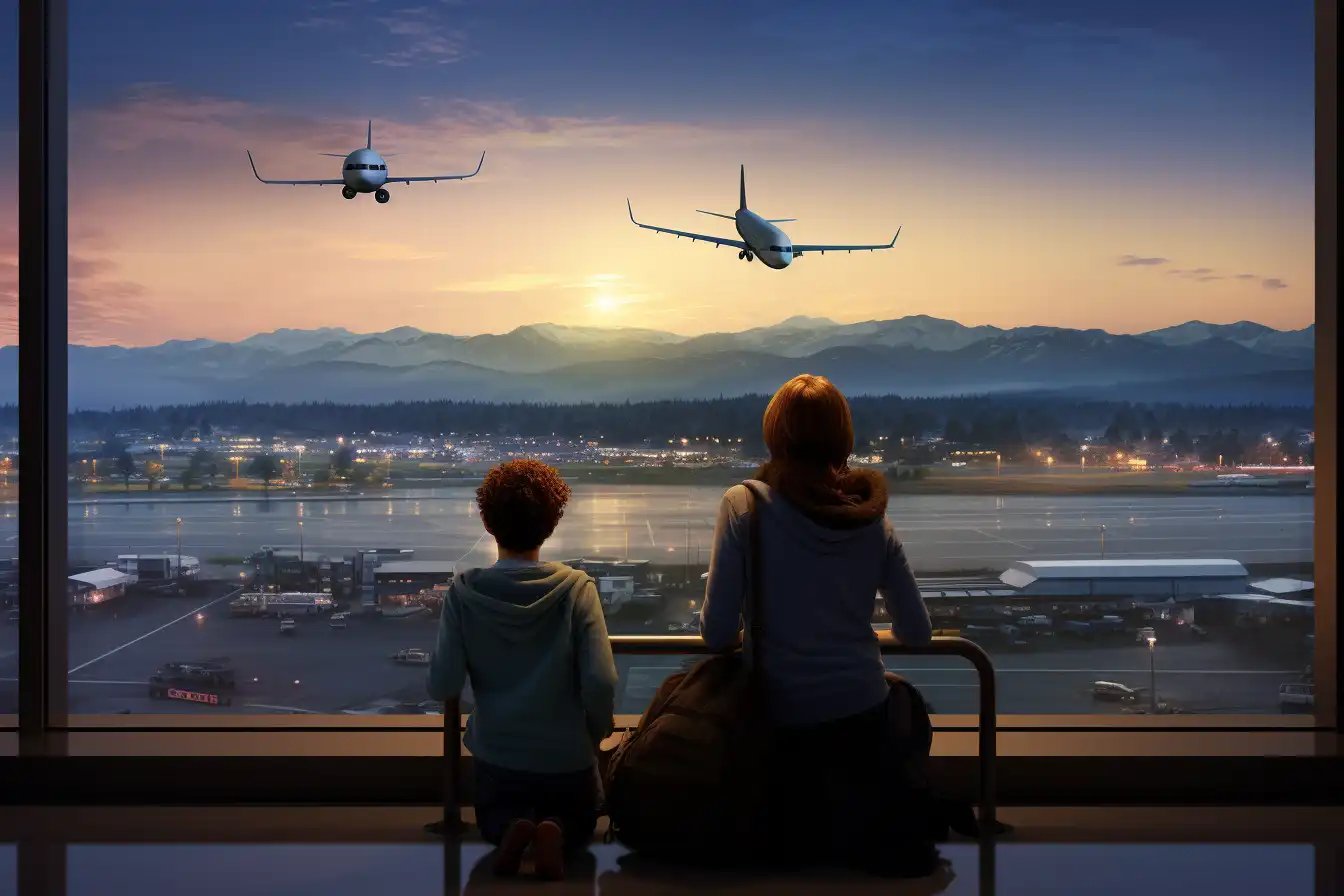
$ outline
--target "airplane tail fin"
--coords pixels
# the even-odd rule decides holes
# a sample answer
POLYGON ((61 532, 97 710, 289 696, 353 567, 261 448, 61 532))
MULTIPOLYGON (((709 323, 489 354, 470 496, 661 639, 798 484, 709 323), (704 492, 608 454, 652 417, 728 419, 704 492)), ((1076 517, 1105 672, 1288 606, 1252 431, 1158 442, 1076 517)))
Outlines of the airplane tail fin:
POLYGON ((740 209, 746 209, 747 207, 745 180, 745 166, 743 163, 740 170, 740 209))
POLYGON ((371 134, 372 128, 372 124, 371 119, 368 124, 366 147, 368 149, 372 149, 371 134))

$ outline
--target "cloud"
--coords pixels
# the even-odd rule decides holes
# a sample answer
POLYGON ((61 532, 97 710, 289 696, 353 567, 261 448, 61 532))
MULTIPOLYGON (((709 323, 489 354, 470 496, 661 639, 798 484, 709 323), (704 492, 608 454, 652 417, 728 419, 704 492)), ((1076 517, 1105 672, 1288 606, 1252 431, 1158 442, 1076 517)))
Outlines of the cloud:
MULTIPOLYGON (((1167 274, 1201 282, 1209 282, 1230 279, 1241 281, 1260 280, 1263 288, 1267 290, 1274 291, 1287 288, 1287 284, 1280 278, 1260 278, 1257 274, 1241 273, 1230 276, 1216 274, 1213 268, 1206 267, 1196 268, 1175 268, 1167 270, 1167 274)), ((1134 256, 1126 256, 1123 258, 1134 258, 1134 256)), ((1121 264, 1127 263, 1122 260, 1121 264)))
POLYGON ((392 67, 406 67, 422 64, 445 64, 457 62, 469 55, 467 37, 462 31, 450 28, 437 20, 434 13, 424 8, 399 10, 395 15, 375 19, 400 46, 396 49, 380 54, 366 56, 372 63, 392 67))
POLYGON ((1131 254, 1122 255, 1118 263, 1121 266, 1153 266, 1162 265, 1168 263, 1169 259, 1158 257, 1142 257, 1131 254))
POLYGON ((509 293, 540 289, 554 288, 564 284, 564 279, 555 276, 521 273, 510 273, 497 278, 466 282, 436 288, 437 292, 492 293, 509 293))
POLYGON ((320 244, 324 251, 343 254, 353 260, 383 262, 400 262, 429 260, 447 257, 448 253, 444 252, 427 250, 411 245, 400 243, 360 243, 352 251, 350 242, 344 241, 331 241, 320 244))
POLYGON ((624 275, 607 273, 592 274, 580 281, 555 275, 524 273, 514 273, 491 279, 459 283, 436 288, 436 292, 491 293, 506 293, 548 289, 598 289, 610 292, 614 290, 625 292, 625 298, 632 299, 636 294, 627 292, 624 275))
MULTIPOLYGON (((189 95, 161 83, 143 83, 130 87, 120 100, 105 106, 73 110, 71 118, 71 145, 96 154, 102 165, 104 152, 142 152, 155 146, 196 147, 234 156, 247 146, 265 150, 257 163, 264 176, 284 163, 304 164, 315 150, 363 142, 363 128, 358 121, 305 118, 279 108, 219 97, 189 95)), ((444 157, 446 147, 472 146, 491 149, 648 148, 688 147, 729 140, 738 145, 755 138, 786 137, 796 130, 769 126, 728 131, 688 123, 668 121, 631 122, 612 117, 604 118, 525 114, 509 103, 425 98, 421 101, 422 117, 417 121, 374 120, 375 146, 388 153, 414 154, 428 165, 444 157)), ((463 165, 475 161, 476 156, 455 150, 447 164, 463 165)))
MULTIPOLYGON (((117 265, 104 259, 88 259, 71 255, 68 265, 69 338, 71 342, 107 342, 147 318, 147 309, 142 300, 146 291, 141 284, 121 280, 101 279, 100 275, 115 271, 117 265)), ((4 241, 6 235, 0 234, 0 309, 0 332, 8 339, 17 340, 17 311, 19 280, 19 267, 15 256, 17 247, 4 241)))
POLYGON ((323 16, 313 16, 293 23, 295 27, 313 30, 345 30, 349 28, 349 23, 339 19, 323 16))

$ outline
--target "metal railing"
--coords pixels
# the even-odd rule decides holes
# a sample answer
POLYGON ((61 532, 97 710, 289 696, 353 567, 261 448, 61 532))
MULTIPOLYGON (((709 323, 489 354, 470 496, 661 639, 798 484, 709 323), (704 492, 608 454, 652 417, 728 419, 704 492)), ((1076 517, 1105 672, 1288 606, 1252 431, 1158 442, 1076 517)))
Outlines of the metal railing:
MULTIPOLYGON (((974 642, 958 637, 935 637, 928 645, 916 646, 900 644, 889 631, 878 631, 878 642, 883 655, 923 655, 956 656, 967 660, 975 669, 979 681, 978 710, 978 801, 980 828, 983 835, 993 831, 996 818, 996 799, 997 731, 995 671, 989 655, 974 642)), ((444 802, 446 826, 451 830, 461 830, 462 782, 462 746, 460 705, 456 699, 445 703, 444 755, 448 763, 444 802), (448 723, 455 718, 456 726, 448 723)), ((712 655, 716 652, 697 635, 612 635, 608 637, 614 654, 680 656, 712 655)))

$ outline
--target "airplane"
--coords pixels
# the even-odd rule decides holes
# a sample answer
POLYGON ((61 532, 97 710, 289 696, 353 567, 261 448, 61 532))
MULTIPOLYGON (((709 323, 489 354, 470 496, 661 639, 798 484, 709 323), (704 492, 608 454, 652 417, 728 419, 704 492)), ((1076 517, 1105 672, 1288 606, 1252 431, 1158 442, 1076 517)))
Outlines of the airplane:
POLYGON ((275 185, 341 185, 344 199, 350 200, 362 193, 373 193, 377 203, 388 203, 391 194, 384 188, 384 184, 464 179, 472 177, 480 172, 485 155, 484 151, 477 167, 471 174, 462 174, 412 177, 389 176, 388 167, 383 156, 372 149, 372 121, 368 125, 366 147, 347 154, 321 153, 321 155, 345 159, 341 179, 303 180, 269 180, 261 178, 249 150, 248 156, 254 175, 262 184, 275 185))
POLYGON ((900 227, 890 244, 851 245, 794 244, 784 232, 774 225, 793 221, 797 219, 764 219, 747 208, 745 181, 745 165, 742 165, 740 175, 740 206, 734 216, 696 209, 698 213, 733 220, 741 241, 659 227, 642 223, 636 220, 628 198, 627 205, 631 221, 642 228, 682 237, 714 243, 716 247, 727 245, 739 248, 738 259, 750 262, 756 257, 769 268, 779 270, 788 267, 792 260, 808 252, 847 251, 872 251, 892 248, 899 236, 900 227))

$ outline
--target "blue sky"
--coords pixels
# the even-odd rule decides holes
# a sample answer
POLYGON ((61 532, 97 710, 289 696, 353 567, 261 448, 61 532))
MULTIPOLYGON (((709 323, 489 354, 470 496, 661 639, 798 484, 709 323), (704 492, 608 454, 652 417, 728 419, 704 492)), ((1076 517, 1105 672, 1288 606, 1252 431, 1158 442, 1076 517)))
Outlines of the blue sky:
MULTIPOLYGON (((438 94, 519 101, 529 107, 589 115, 730 117, 788 117, 795 109, 824 107, 832 116, 869 121, 875 127, 935 127, 1014 140, 1071 133, 1085 145, 1160 133, 1192 148, 1251 131, 1266 163, 1298 170, 1312 140, 1313 4, 1304 0, 1196 0, 1081 3, 1068 0, 848 0, 844 3, 749 1, 732 5, 696 0, 672 4, 530 0, 234 0, 222 4, 167 0, 71 0, 71 105, 113 102, 130 83, 171 83, 187 91, 302 106, 324 114, 360 116, 409 112, 418 97, 438 94)), ((0 114, 15 118, 12 65, 5 71, 0 114)), ((0 41, 14 47, 12 15, 0 32, 0 41)))
MULTIPOLYGON (((630 310, 722 289, 733 305, 677 324, 684 330, 755 323, 769 298, 786 313, 842 315, 817 305, 821 290, 862 317, 922 313, 1001 325, 1055 323, 1130 331, 1191 318, 1248 318, 1298 327, 1312 321, 1314 9, 1307 0, 1134 0, 1122 4, 1053 0, 848 0, 844 2, 553 2, 549 0, 71 0, 72 249, 105 273, 103 288, 82 288, 91 338, 149 331, 125 314, 97 316, 98 294, 121 305, 185 293, 150 264, 184 228, 164 221, 198 217, 205 206, 244 240, 251 220, 303 222, 311 230, 348 211, 312 195, 262 195, 237 160, 250 147, 271 176, 326 176, 318 151, 342 152, 360 144, 368 117, 405 166, 458 169, 493 147, 482 179, 424 196, 440 210, 435 243, 455 247, 434 271, 402 268, 390 290, 400 323, 447 328, 424 294, 468 283, 630 282, 630 310), (769 279, 770 293, 681 246, 651 245, 608 209, 633 191, 638 209, 666 226, 706 226, 681 211, 735 199, 735 163, 743 160, 766 213, 804 217, 799 240, 884 239, 900 223, 910 243, 894 265, 837 264, 769 279), (546 233, 566 232, 545 270, 520 271, 518 254, 465 250, 458 215, 480 220, 497 213, 505 221, 532 214, 546 233), (1169 259, 1172 270, 1214 270, 1203 292, 1175 298, 1158 271, 1113 270, 1125 255, 1169 259), (1048 297, 1064 289, 1096 300, 1056 314, 1048 297), (628 269, 608 270, 602 251, 630 240, 628 269), (1272 303, 1233 279, 1285 282, 1272 303), (976 269, 1001 264, 997 279, 976 269)), ((313 263, 308 295, 275 325, 353 325, 362 309, 330 296, 332 264, 290 256, 288 271, 313 263), (314 321, 320 307, 346 308, 314 321)), ((399 200, 374 217, 363 206, 347 225, 420 260, 427 209, 399 200)), ((178 321, 155 312, 167 336, 227 335, 275 320, 274 303, 236 304, 239 314, 208 334, 188 331, 200 318, 187 306, 178 321)), ((513 289, 518 304, 454 326, 456 331, 515 327, 556 304, 555 297, 513 289)), ((15 121, 15 15, 0 23, 0 46, 12 48, 0 72, 0 124, 15 121)), ((217 255, 232 237, 201 228, 187 250, 217 255)), ((0 185, 0 205, 14 206, 13 184, 0 185)), ((630 316, 609 323, 662 325, 667 322, 630 316)), ((0 153, 13 155, 12 130, 0 153)))

